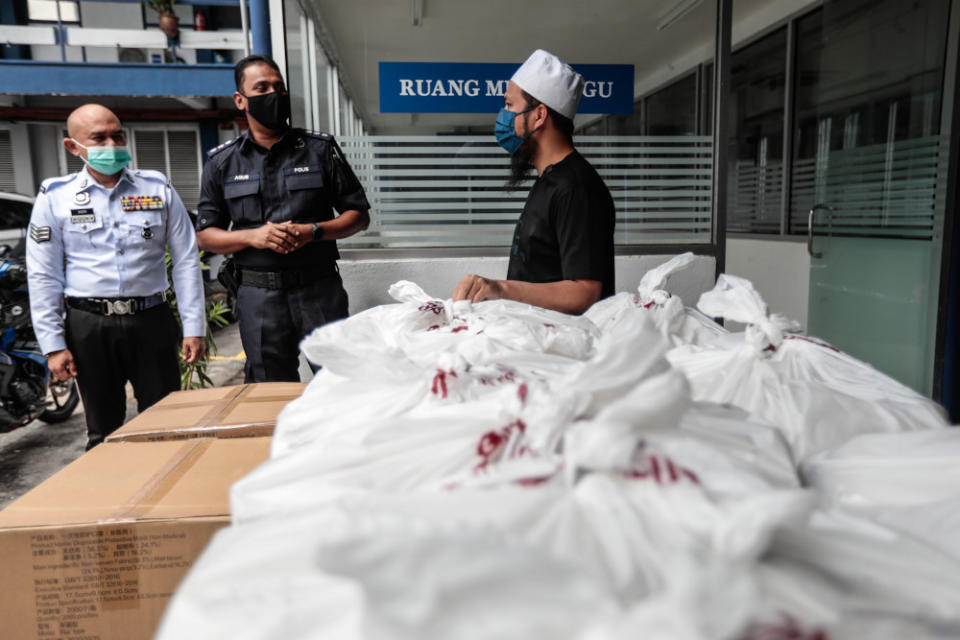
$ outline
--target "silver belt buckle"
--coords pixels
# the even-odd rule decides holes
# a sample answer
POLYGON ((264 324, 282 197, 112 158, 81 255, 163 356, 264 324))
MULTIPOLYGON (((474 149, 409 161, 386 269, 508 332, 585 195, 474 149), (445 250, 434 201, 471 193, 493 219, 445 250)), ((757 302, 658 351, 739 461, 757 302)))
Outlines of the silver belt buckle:
POLYGON ((134 313, 133 302, 132 300, 122 300, 110 301, 106 301, 106 315, 131 315, 134 313))

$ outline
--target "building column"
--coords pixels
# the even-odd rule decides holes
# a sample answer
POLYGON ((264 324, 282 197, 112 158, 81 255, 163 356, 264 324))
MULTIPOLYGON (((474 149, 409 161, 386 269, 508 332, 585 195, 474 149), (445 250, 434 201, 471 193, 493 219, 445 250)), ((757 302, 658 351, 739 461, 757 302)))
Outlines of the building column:
POLYGON ((268 0, 249 0, 250 28, 253 48, 251 53, 270 56, 272 52, 270 37, 270 23, 268 5, 268 0))

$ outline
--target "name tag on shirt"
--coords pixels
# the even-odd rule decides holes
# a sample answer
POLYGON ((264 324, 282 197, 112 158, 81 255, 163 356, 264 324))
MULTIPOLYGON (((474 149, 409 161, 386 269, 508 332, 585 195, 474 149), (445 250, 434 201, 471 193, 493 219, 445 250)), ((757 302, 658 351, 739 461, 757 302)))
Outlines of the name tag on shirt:
POLYGON ((163 209, 163 199, 159 196, 127 196, 121 197, 122 211, 138 211, 159 210, 163 209))
POLYGON ((95 217, 93 208, 80 208, 71 210, 70 222, 75 224, 95 222, 95 217))

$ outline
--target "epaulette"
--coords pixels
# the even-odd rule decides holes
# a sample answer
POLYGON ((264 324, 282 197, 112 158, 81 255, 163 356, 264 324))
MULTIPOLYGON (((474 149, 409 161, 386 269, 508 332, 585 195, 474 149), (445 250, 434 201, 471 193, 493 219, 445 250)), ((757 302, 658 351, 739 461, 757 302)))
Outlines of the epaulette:
POLYGON ((212 157, 216 154, 234 144, 241 139, 242 136, 239 136, 219 145, 207 152, 208 157, 212 157))
POLYGON ((77 173, 74 173, 46 179, 41 184, 39 190, 40 193, 46 193, 46 191, 61 184, 65 184, 77 177, 77 173))
POLYGON ((333 136, 330 134, 322 132, 316 132, 304 131, 303 133, 307 136, 313 138, 328 141, 333 139, 333 136))
POLYGON ((139 169, 130 171, 136 176, 145 179, 160 182, 167 185, 169 181, 166 175, 160 171, 143 169, 139 169))

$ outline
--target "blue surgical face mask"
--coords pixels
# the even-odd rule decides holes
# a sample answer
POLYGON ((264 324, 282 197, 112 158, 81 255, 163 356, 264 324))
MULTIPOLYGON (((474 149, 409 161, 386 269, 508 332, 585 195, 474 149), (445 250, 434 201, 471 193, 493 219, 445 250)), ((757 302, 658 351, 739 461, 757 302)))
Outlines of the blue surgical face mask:
POLYGON ((517 116, 531 111, 534 107, 532 107, 520 112, 516 112, 510 111, 505 108, 501 108, 498 114, 495 125, 495 135, 498 142, 511 156, 515 153, 532 133, 530 131, 525 137, 518 136, 515 131, 514 122, 517 116))
POLYGON ((73 141, 79 146, 83 148, 87 151, 87 158, 81 157, 88 166, 102 174, 107 175, 113 175, 119 172, 130 162, 131 158, 130 154, 126 146, 93 146, 87 147, 74 140, 73 141))

